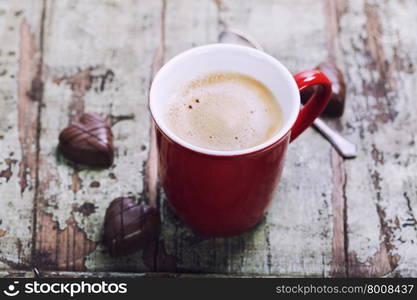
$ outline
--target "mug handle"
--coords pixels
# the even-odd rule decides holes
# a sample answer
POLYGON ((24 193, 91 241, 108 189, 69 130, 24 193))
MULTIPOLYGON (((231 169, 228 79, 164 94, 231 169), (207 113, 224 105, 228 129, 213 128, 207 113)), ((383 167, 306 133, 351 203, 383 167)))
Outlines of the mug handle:
POLYGON ((296 139, 302 132, 308 128, 321 113, 329 102, 332 92, 330 80, 323 73, 318 70, 310 69, 297 73, 294 77, 300 91, 301 92, 306 89, 313 86, 317 86, 316 90, 307 102, 301 109, 297 118, 291 130, 291 135, 290 142, 296 139))

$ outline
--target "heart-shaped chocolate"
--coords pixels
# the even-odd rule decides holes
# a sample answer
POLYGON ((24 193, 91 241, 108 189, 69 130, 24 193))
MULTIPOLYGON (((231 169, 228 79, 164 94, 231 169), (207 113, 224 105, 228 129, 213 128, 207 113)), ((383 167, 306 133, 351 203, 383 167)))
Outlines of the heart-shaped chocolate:
POLYGON ((63 155, 66 158, 74 162, 95 167, 109 167, 112 165, 114 156, 113 141, 113 136, 110 128, 107 124, 105 119, 96 114, 91 114, 87 113, 82 115, 79 122, 73 123, 62 131, 59 137, 59 150, 63 155))
POLYGON ((116 257, 130 254, 145 247, 158 238, 160 231, 161 224, 160 220, 160 216, 156 208, 149 205, 137 204, 130 198, 121 197, 112 201, 106 211, 104 226, 104 244, 106 245, 111 256, 116 257))

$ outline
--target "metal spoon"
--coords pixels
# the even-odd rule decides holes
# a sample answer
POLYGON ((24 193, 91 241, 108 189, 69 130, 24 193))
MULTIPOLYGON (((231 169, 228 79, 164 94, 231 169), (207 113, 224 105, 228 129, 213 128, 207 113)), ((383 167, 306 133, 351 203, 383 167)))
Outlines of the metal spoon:
MULTIPOLYGON (((357 149, 356 145, 346 139, 337 132, 327 125, 324 121, 318 118, 313 122, 313 127, 327 139, 343 158, 353 158, 357 156, 357 149)), ((219 43, 229 43, 238 44, 254 48, 263 51, 263 49, 259 43, 254 39, 250 36, 243 32, 236 29, 230 28, 226 28, 219 34, 219 43)))

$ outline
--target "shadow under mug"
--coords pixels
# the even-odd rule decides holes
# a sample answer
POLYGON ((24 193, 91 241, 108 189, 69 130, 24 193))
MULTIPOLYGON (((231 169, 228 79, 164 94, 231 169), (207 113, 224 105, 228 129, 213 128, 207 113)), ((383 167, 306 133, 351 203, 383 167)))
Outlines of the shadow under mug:
POLYGON ((170 205, 173 210, 182 221, 194 230, 208 236, 229 236, 243 233, 258 223, 264 215, 273 196, 282 172, 287 146, 305 130, 323 110, 328 102, 331 94, 331 84, 327 77, 318 70, 306 70, 293 76, 279 61, 265 53, 248 47, 226 44, 212 44, 191 49, 176 56, 163 66, 156 75, 151 86, 149 102, 151 114, 155 123, 158 152, 159 178, 170 205), (210 72, 237 72, 251 76, 267 86, 280 104, 283 114, 283 125, 277 134, 264 143, 251 148, 235 151, 219 151, 206 149, 192 145, 175 135, 167 125, 163 115, 166 102, 173 90, 188 81, 210 72), (300 91, 312 86, 319 86, 316 92, 302 108, 300 104, 300 91))

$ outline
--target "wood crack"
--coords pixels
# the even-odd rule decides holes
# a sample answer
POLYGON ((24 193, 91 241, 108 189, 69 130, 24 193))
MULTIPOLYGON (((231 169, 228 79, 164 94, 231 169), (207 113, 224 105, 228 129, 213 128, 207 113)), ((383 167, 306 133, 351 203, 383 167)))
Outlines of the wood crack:
POLYGON ((272 272, 272 259, 273 259, 272 255, 270 237, 270 230, 269 225, 266 225, 265 228, 265 238, 267 249, 267 254, 266 258, 267 260, 268 274, 271 274, 272 272))
MULTIPOLYGON (((144 179, 144 184, 145 194, 149 205, 159 208, 160 206, 158 179, 158 163, 156 139, 155 125, 151 118, 150 135, 150 141, 147 161, 145 166, 144 179)), ((155 52, 152 63, 150 73, 149 92, 152 80, 158 71, 162 66, 164 62, 165 50, 165 29, 166 7, 166 0, 161 0, 160 23, 160 30, 159 45, 155 52)), ((163 241, 159 241, 156 239, 155 243, 144 250, 143 257, 145 264, 149 266, 153 272, 165 267, 163 265, 165 253, 164 248, 163 241)))
MULTIPOLYGON (((332 147, 331 152, 331 163, 333 188, 331 202, 332 200, 333 229, 332 246, 332 259, 330 265, 330 272, 333 277, 349 277, 348 248, 348 225, 347 206, 346 183, 346 168, 345 168, 343 159, 332 147)), ((324 12, 326 28, 326 47, 328 54, 327 60, 337 64, 338 55, 340 51, 338 45, 338 36, 340 32, 340 20, 347 9, 346 4, 344 0, 326 0, 324 4, 324 12)), ((343 127, 339 119, 331 123, 341 132, 343 127)))
POLYGON ((348 275, 347 253, 348 249, 347 238, 348 238, 347 231, 347 212, 346 205, 347 203, 345 187, 346 189, 346 175, 342 157, 338 154, 336 150, 332 149, 331 154, 332 181, 333 185, 332 196, 331 200, 332 202, 333 227, 332 248, 331 275, 335 277, 347 277, 348 275))
POLYGON ((37 222, 39 190, 39 185, 40 181, 39 176, 40 148, 41 126, 42 107, 43 97, 43 90, 44 86, 43 81, 43 72, 44 38, 46 15, 46 0, 42 0, 42 4, 41 19, 40 24, 39 47, 39 59, 37 68, 37 72, 35 78, 32 82, 30 91, 28 95, 33 100, 39 101, 38 102, 36 124, 36 156, 35 160, 36 164, 35 183, 35 188, 33 202, 32 227, 32 243, 31 256, 30 260, 32 267, 34 264, 34 256, 36 251, 37 229, 37 222))
POLYGON ((416 231, 417 231, 417 220, 412 209, 411 202, 407 192, 404 192, 403 195, 406 201, 406 203, 408 211, 410 218, 407 219, 407 223, 403 224, 403 227, 409 226, 413 226, 416 231))
POLYGON ((344 180, 342 189, 343 201, 343 216, 344 238, 344 245, 345 267, 345 271, 346 277, 349 277, 350 273, 349 262, 349 244, 348 223, 348 210, 347 208, 348 202, 346 189, 347 185, 347 172, 345 167, 344 169, 344 180))
MULTIPOLYGON (((369 109, 363 119, 368 122, 367 130, 371 135, 378 130, 378 126, 395 120, 398 112, 394 110, 394 105, 397 95, 397 83, 393 73, 401 67, 397 62, 399 57, 394 57, 393 62, 388 61, 382 41, 384 34, 381 19, 379 13, 380 10, 379 3, 366 1, 363 8, 365 17, 364 31, 367 33, 366 38, 362 38, 364 50, 354 49, 357 51, 361 51, 361 55, 367 58, 367 68, 372 71, 370 80, 367 83, 363 78, 363 93, 367 98, 367 106, 369 109), (368 99, 373 99, 372 103, 368 99)), ((378 250, 364 262, 360 261, 356 253, 354 252, 349 253, 350 275, 356 277, 370 277, 383 276, 391 272, 397 267, 400 257, 396 254, 391 254, 394 247, 392 240, 394 235, 393 228, 387 219, 384 205, 382 177, 379 167, 384 165, 385 161, 383 152, 379 150, 377 144, 371 143, 370 157, 373 161, 373 167, 368 170, 375 196, 375 207, 378 219, 380 230, 380 242, 378 250)), ((363 133, 360 137, 364 139, 363 133)))

